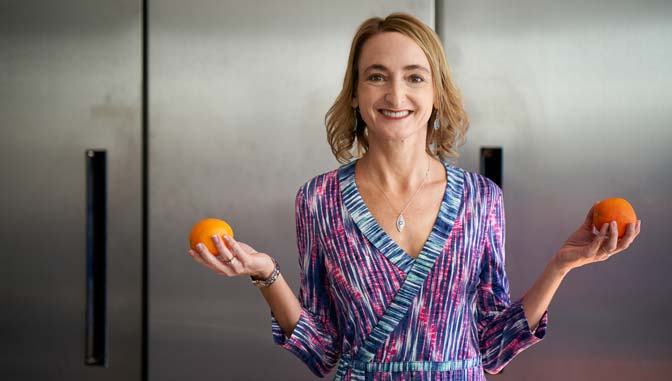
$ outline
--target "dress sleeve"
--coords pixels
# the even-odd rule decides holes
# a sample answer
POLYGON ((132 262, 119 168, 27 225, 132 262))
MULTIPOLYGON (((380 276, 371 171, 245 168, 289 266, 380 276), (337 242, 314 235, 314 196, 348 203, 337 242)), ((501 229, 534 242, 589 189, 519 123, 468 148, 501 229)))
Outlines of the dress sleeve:
POLYGON ((477 323, 480 349, 484 370, 491 374, 497 374, 518 354, 532 345, 542 340, 545 336, 549 311, 545 311, 534 332, 531 331, 522 306, 522 298, 513 303, 510 302, 509 285, 505 270, 505 215, 501 188, 491 182, 489 189, 493 189, 491 198, 493 202, 487 219, 486 234, 477 297, 477 323))
POLYGON ((338 330, 335 310, 325 274, 325 267, 316 232, 314 219, 306 195, 305 184, 297 193, 295 206, 296 214, 296 225, 300 272, 300 282, 299 301, 302 309, 298 323, 289 337, 285 335, 271 310, 272 334, 275 343, 288 350, 304 362, 313 373, 319 377, 324 377, 334 368, 338 361, 341 350, 341 340, 338 330))

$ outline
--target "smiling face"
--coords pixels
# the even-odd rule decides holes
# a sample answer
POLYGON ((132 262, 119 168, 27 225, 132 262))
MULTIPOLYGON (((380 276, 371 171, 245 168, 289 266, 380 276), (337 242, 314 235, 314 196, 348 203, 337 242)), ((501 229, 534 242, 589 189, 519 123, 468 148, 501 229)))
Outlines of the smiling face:
POLYGON ((412 39, 398 32, 384 32, 375 35, 365 42, 362 48, 358 64, 358 78, 355 95, 352 101, 352 107, 359 107, 362 118, 366 122, 370 142, 380 139, 402 141, 417 134, 422 134, 423 140, 434 103, 434 92, 430 65, 424 52, 412 39))

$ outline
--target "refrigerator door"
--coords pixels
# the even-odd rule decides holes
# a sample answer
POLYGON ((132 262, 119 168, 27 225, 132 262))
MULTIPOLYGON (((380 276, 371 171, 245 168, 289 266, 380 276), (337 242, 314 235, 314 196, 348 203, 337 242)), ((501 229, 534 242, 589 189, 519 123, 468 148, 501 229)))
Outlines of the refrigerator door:
POLYGON ((260 291, 251 284, 249 277, 222 277, 196 263, 188 255, 188 233, 195 222, 208 216, 227 220, 232 226, 236 238, 276 257, 290 286, 298 293, 299 272, 294 223, 294 198, 300 185, 317 174, 338 167, 325 138, 324 115, 340 91, 352 37, 360 23, 372 16, 384 16, 395 11, 408 11, 433 26, 433 1, 205 1, 193 2, 165 1, 149 3, 150 121, 152 141, 150 147, 150 379, 158 381, 181 380, 194 377, 245 380, 275 379, 280 380, 312 380, 316 377, 291 353, 273 344, 270 311, 260 291))
POLYGON ((668 270, 672 265, 668 240, 672 159, 670 122, 672 118, 672 45, 668 42, 672 25, 672 3, 661 1, 630 2, 601 0, 588 2, 522 1, 510 3, 493 0, 445 1, 437 11, 438 28, 471 119, 466 145, 462 149, 461 167, 478 172, 481 147, 501 147, 502 180, 507 221, 507 272, 510 279, 512 299, 522 297, 566 238, 579 227, 593 203, 612 196, 630 200, 642 222, 642 232, 631 247, 602 263, 591 264, 571 272, 564 280, 550 306, 548 334, 544 341, 513 360, 496 380, 663 380, 672 372, 672 332, 669 328, 672 288, 668 270))
POLYGON ((0 380, 140 380, 142 339, 141 306, 142 223, 141 194, 141 7, 137 1, 71 1, 54 2, 23 1, 3 2, 0 6, 0 176, 2 183, 0 231, 0 292, 2 303, 0 318, 0 380))

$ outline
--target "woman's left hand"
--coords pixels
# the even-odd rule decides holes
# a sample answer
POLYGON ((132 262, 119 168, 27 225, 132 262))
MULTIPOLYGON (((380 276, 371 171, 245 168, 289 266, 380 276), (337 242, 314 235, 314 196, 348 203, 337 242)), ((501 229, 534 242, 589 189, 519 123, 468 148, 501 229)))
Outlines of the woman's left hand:
POLYGON ((603 261, 620 252, 628 248, 639 234, 640 230, 641 220, 630 224, 626 228, 626 232, 623 237, 619 239, 615 220, 608 224, 604 224, 596 236, 593 232, 593 206, 588 213, 584 222, 566 241, 556 254, 554 259, 561 269, 566 272, 571 270, 591 263, 603 261))

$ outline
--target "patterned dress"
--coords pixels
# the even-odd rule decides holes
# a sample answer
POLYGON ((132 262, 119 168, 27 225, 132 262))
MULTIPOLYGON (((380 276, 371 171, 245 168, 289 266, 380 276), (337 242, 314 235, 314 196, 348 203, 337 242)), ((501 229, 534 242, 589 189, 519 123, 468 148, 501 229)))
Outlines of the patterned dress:
POLYGON ((417 259, 403 251, 378 224, 363 201, 355 181, 355 160, 335 170, 316 176, 299 188, 296 198, 296 224, 300 270, 299 300, 302 307, 300 318, 291 336, 287 339, 271 311, 272 334, 275 343, 294 354, 317 376, 324 377, 336 368, 335 380, 397 381, 406 380, 485 380, 484 371, 494 374, 500 371, 519 353, 544 338, 549 311, 544 313, 535 331, 531 331, 522 308, 522 298, 512 303, 504 265, 505 219, 501 189, 492 181, 478 174, 463 170, 445 162, 447 185, 436 222, 417 259))

